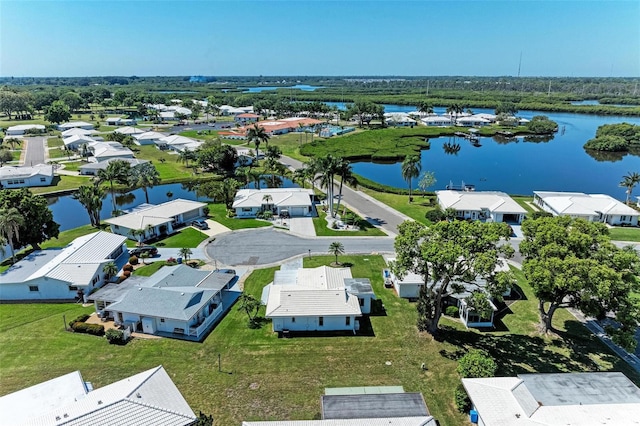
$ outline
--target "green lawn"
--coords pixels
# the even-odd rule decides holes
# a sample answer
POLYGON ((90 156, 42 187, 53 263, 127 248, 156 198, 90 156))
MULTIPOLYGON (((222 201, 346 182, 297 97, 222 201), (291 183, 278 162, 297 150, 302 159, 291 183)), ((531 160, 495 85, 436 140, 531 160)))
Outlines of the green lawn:
POLYGON ((403 195, 380 192, 365 188, 360 188, 360 190, 373 197, 379 201, 395 209, 419 222, 427 224, 429 223, 425 216, 426 212, 434 208, 430 201, 434 197, 429 197, 413 196, 413 203, 409 203, 409 199, 408 195, 403 195))
MULTIPOLYGON (((152 275, 156 272, 162 267, 166 265, 166 260, 158 260, 160 261, 155 261, 148 264, 149 265, 142 266, 135 270, 134 273, 136 275, 143 276, 147 277, 152 275)), ((176 254, 175 258, 179 257, 176 254)), ((141 264, 143 259, 140 259, 141 264)))
POLYGON ((540 209, 532 207, 529 203, 533 204, 533 197, 527 196, 511 196, 514 200, 529 213, 532 213, 536 211, 539 211, 540 209))
POLYGON ((327 213, 319 210, 319 216, 313 218, 313 223, 315 230, 317 236, 339 236, 343 237, 354 236, 384 236, 388 235, 380 229, 375 227, 365 220, 359 217, 357 217, 356 223, 360 226, 360 230, 356 231, 340 231, 328 228, 326 219, 327 213))
MULTIPOLYGON (((542 372, 614 370, 622 371, 638 383, 640 379, 618 358, 611 353, 570 316, 559 313, 556 322, 560 336, 540 336, 535 329, 535 302, 525 281, 520 283, 528 299, 511 306, 514 313, 506 316, 503 321, 511 329, 490 333, 464 330, 461 324, 450 319, 442 319, 442 341, 435 341, 429 335, 417 333, 415 305, 398 298, 388 289, 383 288, 380 271, 385 264, 380 256, 340 256, 339 261, 352 264, 353 277, 369 277, 376 293, 384 307, 384 315, 374 316, 362 322, 365 329, 369 320, 373 331, 370 335, 279 339, 266 321, 260 329, 248 329, 246 314, 233 307, 202 344, 169 339, 135 339, 124 346, 109 345, 104 338, 64 332, 63 321, 94 309, 73 304, 0 304, 0 396, 75 370, 80 370, 86 380, 100 387, 162 363, 195 412, 212 413, 217 425, 238 425, 243 420, 306 419, 319 418, 320 399, 325 387, 399 385, 409 392, 421 392, 431 412, 443 426, 465 425, 468 418, 455 410, 452 396, 459 379, 455 371, 457 355, 472 346, 486 349, 498 360, 500 376, 535 371, 542 372), (220 373, 217 367, 218 353, 222 361, 220 373), (424 361, 427 371, 419 368, 424 361)), ((275 268, 254 271, 245 283, 245 291, 259 298, 263 286, 272 280, 275 268)), ((315 256, 303 261, 308 268, 334 262, 333 256, 315 256)))
POLYGON ((223 203, 209 203, 208 206, 210 210, 209 218, 227 227, 232 230, 253 228, 266 227, 271 226, 271 223, 262 220, 252 219, 248 219, 228 218, 226 207, 223 203))
POLYGON ((53 159, 66 158, 68 157, 67 152, 63 149, 62 149, 58 147, 48 150, 48 152, 49 158, 53 159))
POLYGON ((29 190, 35 194, 43 194, 60 191, 68 191, 77 189, 81 185, 90 183, 91 179, 91 176, 80 176, 60 175, 56 175, 52 181, 52 185, 43 187, 33 187, 29 190))
POLYGON ((63 147, 64 145, 62 138, 58 137, 49 137, 47 140, 47 145, 49 148, 58 147, 63 147))
POLYGON ((614 227, 609 229, 610 235, 612 240, 618 241, 640 242, 640 228, 622 227, 614 227))
MULTIPOLYGON (((100 230, 89 225, 85 225, 79 227, 64 231, 60 232, 58 238, 49 240, 40 245, 42 248, 63 247, 67 245, 77 238, 91 233, 97 232, 100 230)), ((102 224, 103 230, 108 230, 108 225, 102 224)))
POLYGON ((185 227, 180 232, 153 244, 159 247, 174 248, 185 248, 183 247, 193 248, 197 247, 201 242, 208 238, 208 236, 200 231, 191 227, 185 227))
POLYGON ((157 149, 154 145, 145 145, 134 147, 138 150, 135 154, 136 158, 152 161, 160 175, 161 179, 165 180, 195 177, 193 170, 191 168, 187 168, 183 163, 179 161, 179 157, 174 153, 157 149))

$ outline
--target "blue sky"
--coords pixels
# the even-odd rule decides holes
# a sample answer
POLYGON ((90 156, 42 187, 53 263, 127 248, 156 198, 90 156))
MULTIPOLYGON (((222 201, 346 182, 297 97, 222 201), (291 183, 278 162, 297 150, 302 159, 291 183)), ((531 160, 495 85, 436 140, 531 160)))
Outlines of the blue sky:
POLYGON ((0 76, 195 75, 517 75, 520 55, 522 51, 521 76, 640 76, 640 1, 634 1, 336 1, 189 1, 108 1, 102 0, 58 1, 0 0, 0 76))

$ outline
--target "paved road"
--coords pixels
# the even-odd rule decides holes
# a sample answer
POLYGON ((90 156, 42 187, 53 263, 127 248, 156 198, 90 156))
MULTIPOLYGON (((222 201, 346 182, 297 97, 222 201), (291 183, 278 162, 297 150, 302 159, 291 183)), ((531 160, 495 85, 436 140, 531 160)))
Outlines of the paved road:
MULTIPOLYGON (((409 218, 403 214, 381 203, 360 191, 356 191, 345 186, 343 188, 343 203, 356 212, 366 220, 375 225, 379 226, 392 235, 396 235, 398 225, 409 218)), ((303 167, 303 163, 290 157, 282 156, 280 160, 282 163, 291 168, 296 169, 303 167)))
POLYGON ((346 253, 355 254, 389 252, 393 252, 393 238, 387 237, 318 237, 308 238, 292 235, 284 231, 269 228, 236 232, 218 235, 214 241, 206 246, 207 256, 226 265, 265 265, 277 263, 294 256, 311 253, 316 254, 327 254, 330 243, 336 241, 342 242, 346 253))
POLYGON ((24 139, 26 142, 26 146, 24 160, 23 165, 28 166, 40 164, 45 164, 45 142, 46 138, 38 136, 39 137, 29 137, 24 139))

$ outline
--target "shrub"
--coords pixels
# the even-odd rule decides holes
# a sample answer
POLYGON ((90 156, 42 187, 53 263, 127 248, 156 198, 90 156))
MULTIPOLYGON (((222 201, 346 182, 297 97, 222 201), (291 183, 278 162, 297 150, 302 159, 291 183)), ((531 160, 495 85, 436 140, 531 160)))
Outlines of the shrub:
POLYGON ((236 214, 235 210, 231 209, 227 209, 227 217, 232 218, 236 216, 236 214))
POLYGON ((339 228, 337 222, 334 221, 332 224, 332 228, 334 229, 338 229, 339 228))
POLYGON ((210 212, 210 208, 208 206, 204 206, 206 207, 203 207, 203 214, 206 216, 208 216, 210 212))
POLYGON ((459 313, 459 308, 455 306, 448 306, 445 311, 445 315, 452 317, 458 317, 459 313))
POLYGON ((439 222, 445 219, 445 217, 444 213, 441 208, 438 206, 437 207, 433 209, 426 212, 425 217, 427 219, 433 223, 439 222))
POLYGON ((123 276, 128 278, 130 275, 131 277, 132 271, 126 270, 124 271, 123 272, 123 276))
POLYGON ((69 326, 72 328, 74 323, 79 322, 83 323, 91 316, 88 314, 82 314, 80 315, 71 321, 69 322, 69 326))
POLYGON ((98 336, 103 336, 105 333, 104 326, 100 324, 88 324, 84 322, 74 322, 71 328, 75 331, 73 332, 82 333, 98 336))
POLYGON ((127 264, 123 267, 123 271, 130 271, 130 272, 134 270, 133 266, 132 265, 128 263, 129 264, 127 264))
POLYGON ((471 402, 462 384, 459 384, 454 391, 454 398, 455 404, 459 412, 463 413, 468 412, 471 408, 471 402))
POLYGON ((464 378, 482 378, 493 377, 497 370, 497 365, 494 360, 486 351, 476 349, 472 349, 458 360, 457 372, 464 378))
POLYGON ((129 258, 129 264, 133 265, 137 265, 139 262, 138 257, 134 255, 129 258))
POLYGON ((584 146, 585 149, 597 150, 598 151, 621 152, 625 152, 629 150, 628 143, 623 137, 619 136, 614 136, 607 135, 603 136, 599 136, 586 142, 584 146))
POLYGON ((177 260, 173 257, 169 257, 166 261, 165 264, 169 266, 177 264, 177 260))
POLYGON ((110 329, 105 332, 105 335, 107 339, 110 344, 124 344, 125 342, 124 337, 124 333, 120 330, 114 329, 110 329))

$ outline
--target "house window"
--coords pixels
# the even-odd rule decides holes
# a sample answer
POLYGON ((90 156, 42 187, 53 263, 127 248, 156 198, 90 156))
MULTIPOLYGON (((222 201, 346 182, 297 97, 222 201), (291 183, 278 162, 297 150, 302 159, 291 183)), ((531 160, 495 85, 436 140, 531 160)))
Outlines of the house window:
POLYGON ((295 323, 295 317, 292 317, 291 320, 292 323, 295 323))
POLYGON ((627 220, 626 216, 621 216, 620 220, 622 221, 626 221, 627 220))
POLYGON ((242 208, 242 212, 252 212, 252 208, 242 208))
POLYGON ((319 317, 318 324, 319 322, 319 326, 323 326, 324 322, 324 318, 323 317, 319 317))
POLYGON ((29 291, 32 292, 38 292, 39 290, 38 286, 29 286, 29 291))
POLYGON ((346 326, 350 326, 350 321, 351 323, 350 319, 351 319, 348 315, 346 318, 345 324, 346 326))
POLYGON ((41 177, 40 180, 40 182, 44 182, 47 180, 43 177, 41 177))
POLYGON ((77 291, 78 289, 78 287, 76 286, 69 286, 69 291, 77 291))
POLYGON ((94 277, 92 281, 92 285, 93 285, 98 282, 99 278, 97 275, 96 277, 94 277))
POLYGON ((160 320, 161 323, 164 323, 165 321, 164 317, 163 319, 162 317, 160 320))
POLYGON ((113 225, 114 227, 114 229, 119 229, 119 226, 117 225, 113 225))

